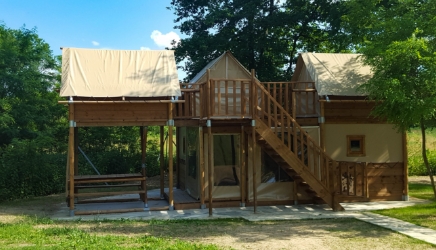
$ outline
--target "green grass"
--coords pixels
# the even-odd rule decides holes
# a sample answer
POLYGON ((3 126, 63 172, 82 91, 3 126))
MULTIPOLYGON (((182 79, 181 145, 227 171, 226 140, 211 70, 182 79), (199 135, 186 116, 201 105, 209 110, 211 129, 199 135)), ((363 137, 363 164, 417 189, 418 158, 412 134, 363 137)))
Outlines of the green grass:
POLYGON ((436 203, 431 185, 425 184, 409 184, 409 196, 424 199, 432 200, 432 202, 427 204, 421 204, 409 207, 384 210, 374 211, 375 213, 388 216, 409 222, 418 225, 430 228, 436 230, 436 203))
MULTIPOLYGON (((46 219, 33 219, 29 218, 21 222, 6 224, 0 222, 0 249, 22 248, 27 249, 123 249, 214 249, 218 249, 217 246, 209 244, 198 244, 165 237, 158 237, 146 235, 136 236, 96 234, 93 228, 82 229, 77 227, 79 222, 68 223, 64 224, 46 219)), ((100 222, 93 222, 98 225, 100 222)))

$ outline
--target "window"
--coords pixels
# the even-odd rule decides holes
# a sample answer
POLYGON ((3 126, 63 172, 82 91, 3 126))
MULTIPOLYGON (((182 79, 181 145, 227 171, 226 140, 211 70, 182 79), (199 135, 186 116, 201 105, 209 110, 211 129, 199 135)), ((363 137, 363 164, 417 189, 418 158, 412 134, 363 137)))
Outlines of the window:
POLYGON ((363 135, 347 135, 347 157, 366 156, 365 147, 365 136, 363 135))

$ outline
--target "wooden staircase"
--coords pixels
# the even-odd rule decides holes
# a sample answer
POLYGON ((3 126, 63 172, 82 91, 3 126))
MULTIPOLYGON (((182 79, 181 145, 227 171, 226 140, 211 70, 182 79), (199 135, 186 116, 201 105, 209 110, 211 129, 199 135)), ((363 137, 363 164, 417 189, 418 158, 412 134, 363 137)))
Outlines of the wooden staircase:
POLYGON ((304 130, 288 112, 270 94, 261 83, 256 81, 253 85, 252 96, 253 118, 255 121, 255 130, 258 135, 258 143, 266 153, 270 155, 285 171, 288 175, 300 184, 308 194, 312 194, 314 201, 325 202, 335 211, 341 211, 345 209, 335 200, 334 185, 335 181, 331 180, 330 169, 337 165, 336 161, 330 158, 304 130))

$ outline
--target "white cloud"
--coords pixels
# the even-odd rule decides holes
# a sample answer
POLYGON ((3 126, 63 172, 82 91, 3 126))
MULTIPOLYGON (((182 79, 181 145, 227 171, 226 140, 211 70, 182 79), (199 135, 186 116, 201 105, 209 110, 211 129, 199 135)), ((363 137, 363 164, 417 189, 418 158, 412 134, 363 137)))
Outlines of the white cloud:
POLYGON ((99 46, 100 44, 100 43, 96 41, 92 41, 92 44, 95 46, 99 46))
POLYGON ((140 50, 152 50, 148 47, 140 47, 140 50))
POLYGON ((181 40, 180 39, 179 35, 172 31, 166 34, 162 34, 160 31, 156 30, 155 30, 151 33, 151 37, 158 46, 163 47, 171 47, 171 43, 174 39, 177 43, 181 40))

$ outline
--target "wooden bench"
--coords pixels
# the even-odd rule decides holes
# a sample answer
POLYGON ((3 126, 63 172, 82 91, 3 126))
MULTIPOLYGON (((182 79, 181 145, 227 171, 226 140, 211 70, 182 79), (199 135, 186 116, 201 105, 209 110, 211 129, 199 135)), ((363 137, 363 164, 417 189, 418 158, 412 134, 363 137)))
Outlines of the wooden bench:
POLYGON ((107 196, 115 195, 132 194, 139 194, 141 199, 145 202, 146 190, 142 189, 142 184, 146 179, 146 177, 139 173, 134 174, 123 174, 101 175, 80 175, 74 177, 74 196, 77 197, 107 196), (138 190, 108 191, 110 192, 93 192, 79 193, 79 189, 94 189, 117 188, 128 188, 131 187, 138 187, 138 190), (109 183, 112 182, 129 182, 125 184, 103 185, 87 185, 85 184, 105 183, 109 183))

